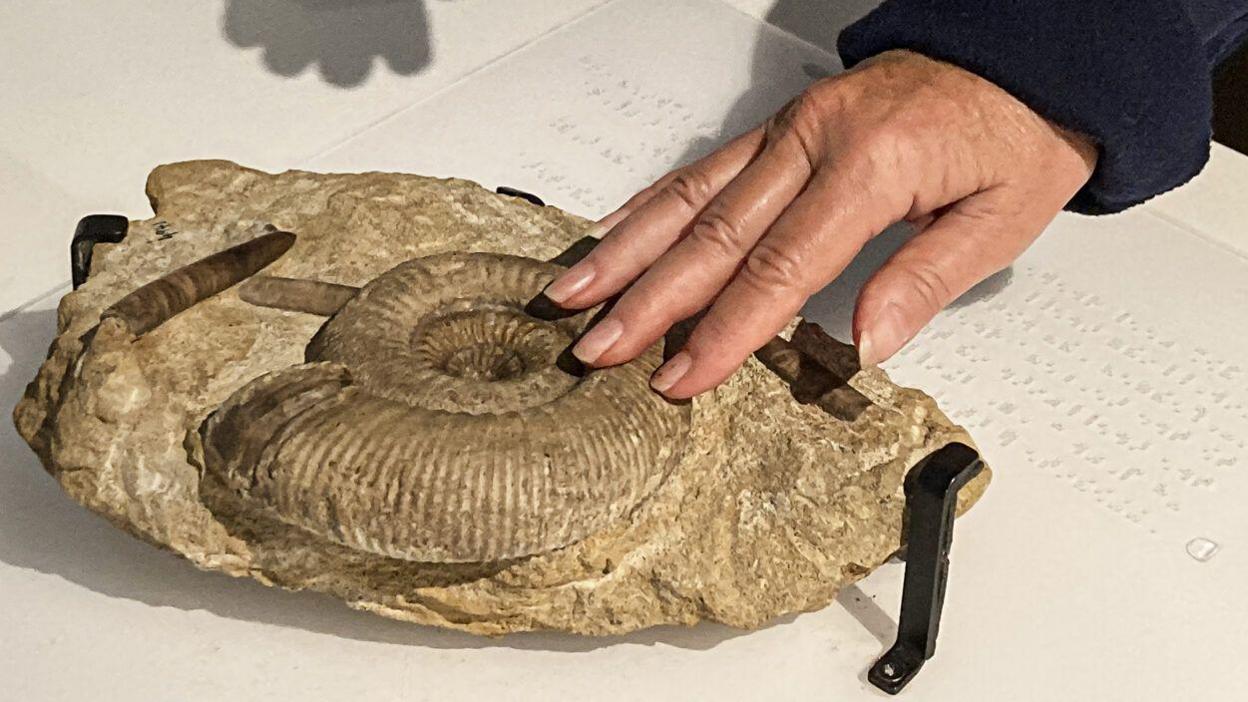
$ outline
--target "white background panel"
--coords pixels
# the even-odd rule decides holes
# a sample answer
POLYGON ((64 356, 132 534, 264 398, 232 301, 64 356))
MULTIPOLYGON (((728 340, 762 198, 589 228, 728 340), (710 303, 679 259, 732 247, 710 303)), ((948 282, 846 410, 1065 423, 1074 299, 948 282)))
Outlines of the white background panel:
MULTIPOLYGON (((997 472, 981 504, 958 523, 940 650, 906 694, 922 700, 1236 700, 1248 698, 1239 672, 1248 642, 1248 610, 1239 594, 1248 572, 1244 551, 1248 410, 1248 260, 1235 251, 1242 233, 1224 194, 1248 185, 1248 159, 1216 151, 1215 171, 1188 189, 1121 216, 1094 219, 1064 214, 1010 271, 990 279, 941 316, 888 368, 899 381, 926 389, 975 436, 997 472), (1193 538, 1219 545, 1206 561, 1188 554, 1193 538)), ((16 699, 339 699, 351 695, 380 699, 883 699, 862 680, 866 666, 892 641, 903 565, 888 563, 827 608, 747 634, 708 624, 596 641, 546 633, 491 640, 393 623, 349 610, 325 596, 282 593, 204 572, 129 538, 66 500, 6 423, 0 431, 0 671, 16 699)), ((765 16, 821 45, 811 20, 793 20, 794 4, 743 0, 616 0, 575 18, 522 49, 377 116, 331 143, 299 136, 290 152, 239 149, 251 164, 339 170, 377 169, 460 176, 527 189, 560 206, 590 217, 602 215, 662 172, 760 120, 837 61, 808 42, 758 22, 765 16)), ((9 405, 38 365, 52 334, 52 297, 0 321, 0 394, 9 405)), ((844 337, 857 285, 905 235, 894 229, 876 241, 842 279, 811 301, 807 313, 844 337)), ((31 177, 30 200, 53 210, 62 194, 90 207, 100 177, 31 177)), ((152 159, 134 155, 129 198, 152 159)), ((434 20, 461 3, 427 3, 434 20)), ((115 127, 117 136, 144 142, 142 130, 115 127)), ((286 139, 270 122, 252 136, 286 139)), ((207 140, 204 155, 231 156, 207 140)))
POLYGON ((606 0, 421 0, 341 2, 337 0, 224 0, 165 2, 134 0, 11 0, 0 5, 0 81, 7 105, 0 112, 0 163, 4 170, 0 200, 0 215, 24 225, 0 230, 0 245, 10 256, 30 256, 19 270, 8 264, 0 278, 0 314, 69 278, 64 258, 76 218, 93 211, 120 212, 140 218, 150 213, 143 190, 147 173, 159 163, 197 158, 227 158, 263 168, 284 169, 342 141, 371 124, 449 85, 606 0), (64 194, 63 203, 29 195, 64 194), (63 257, 48 264, 46 250, 63 257))

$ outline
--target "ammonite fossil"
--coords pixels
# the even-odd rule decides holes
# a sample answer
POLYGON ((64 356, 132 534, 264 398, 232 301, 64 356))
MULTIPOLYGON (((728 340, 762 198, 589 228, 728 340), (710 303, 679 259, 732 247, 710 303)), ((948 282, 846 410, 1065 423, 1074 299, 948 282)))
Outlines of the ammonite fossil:
MULTIPOLYGON (((411 260, 376 278, 335 312, 308 346, 304 365, 264 376, 241 388, 202 428, 206 468, 236 491, 284 520, 353 548, 402 559, 443 562, 475 562, 514 558, 564 546, 598 530, 635 507, 660 481, 683 443, 690 408, 668 402, 648 389, 647 379, 661 361, 657 346, 624 366, 589 373, 561 360, 589 319, 591 311, 547 321, 524 311, 560 268, 555 264, 513 256, 477 253, 452 253, 411 260)), ((243 291, 243 298, 261 305, 329 311, 351 293, 344 287, 261 277, 243 291)))

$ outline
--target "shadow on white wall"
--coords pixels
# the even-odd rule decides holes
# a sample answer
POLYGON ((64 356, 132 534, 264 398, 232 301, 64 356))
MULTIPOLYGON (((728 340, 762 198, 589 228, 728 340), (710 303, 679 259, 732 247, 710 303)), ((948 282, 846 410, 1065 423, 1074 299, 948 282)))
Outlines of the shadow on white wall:
POLYGON ((346 89, 367 81, 377 59, 383 60, 390 70, 401 75, 413 75, 425 68, 432 58, 429 27, 424 0, 225 0, 222 30, 225 38, 239 48, 262 48, 266 66, 276 74, 293 78, 314 66, 324 81, 346 89))

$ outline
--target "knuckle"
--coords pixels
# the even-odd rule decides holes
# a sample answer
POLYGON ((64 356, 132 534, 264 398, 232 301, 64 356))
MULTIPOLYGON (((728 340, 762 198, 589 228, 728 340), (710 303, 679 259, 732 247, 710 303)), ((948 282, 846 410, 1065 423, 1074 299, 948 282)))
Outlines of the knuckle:
POLYGON ((818 94, 813 90, 806 90, 799 94, 769 120, 766 126, 767 141, 773 144, 786 140, 794 140, 812 164, 819 160, 821 136, 824 123, 830 110, 827 104, 827 98, 818 94))
POLYGON ((861 132, 855 140, 861 147, 850 151, 861 159, 861 164, 877 172, 888 172, 906 165, 904 156, 910 147, 911 133, 894 119, 888 118, 862 127, 861 132))
POLYGON ((698 220, 690 231, 690 237, 696 245, 706 248, 725 258, 739 258, 742 254, 744 237, 740 223, 717 211, 707 211, 698 220))
POLYGON ((786 287, 801 288, 804 275, 804 267, 800 258, 785 248, 763 241, 758 244, 750 253, 741 272, 742 281, 757 289, 773 290, 786 287))
POLYGON ((905 270, 907 283, 915 295, 926 307, 928 312, 933 315, 941 310, 953 300, 955 292, 944 274, 932 264, 923 262, 917 262, 909 265, 905 270))
POLYGON ((838 110, 842 105, 842 96, 840 91, 832 89, 832 86, 817 86, 801 91, 786 107, 782 113, 787 119, 788 124, 797 127, 818 124, 828 115, 838 110))
POLYGON ((635 209, 651 199, 657 194, 658 189, 655 185, 651 185, 635 194, 626 201, 619 209, 627 211, 635 209))
MULTIPOLYGON (((843 176, 858 187, 871 192, 877 204, 895 220, 911 214, 918 194, 930 190, 931 182, 924 182, 919 179, 931 170, 923 167, 925 160, 922 147, 916 144, 913 134, 886 119, 880 123, 856 126, 847 131, 844 148, 838 156, 843 176)), ((942 169, 935 178, 943 178, 948 169, 942 169)), ((944 192, 948 189, 942 184, 937 192, 944 192)))
POLYGON ((668 191, 687 206, 695 211, 701 209, 713 193, 712 185, 708 177, 699 171, 692 169, 682 171, 675 176, 667 187, 668 191))

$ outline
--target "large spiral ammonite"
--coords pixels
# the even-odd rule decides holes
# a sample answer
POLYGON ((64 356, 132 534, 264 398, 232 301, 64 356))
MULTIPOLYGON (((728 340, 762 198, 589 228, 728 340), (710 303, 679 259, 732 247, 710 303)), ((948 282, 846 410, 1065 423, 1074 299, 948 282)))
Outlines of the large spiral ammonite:
POLYGON ((305 364, 261 376, 239 390, 201 426, 205 469, 236 493, 281 520, 350 547, 401 559, 438 562, 483 562, 545 552, 578 541, 628 514, 657 487, 680 452, 689 428, 689 407, 667 402, 648 388, 648 377, 662 360, 658 345, 630 364, 588 373, 565 370, 560 357, 588 323, 589 312, 553 321, 526 314, 526 305, 561 268, 557 264, 513 256, 478 253, 451 253, 416 259, 397 266, 360 290, 316 282, 258 278, 242 292, 255 303, 333 314, 307 347, 305 364))

